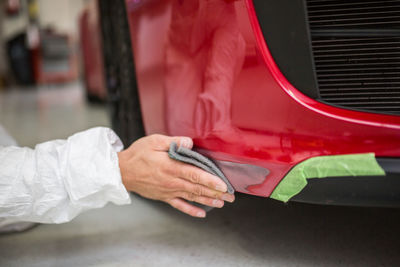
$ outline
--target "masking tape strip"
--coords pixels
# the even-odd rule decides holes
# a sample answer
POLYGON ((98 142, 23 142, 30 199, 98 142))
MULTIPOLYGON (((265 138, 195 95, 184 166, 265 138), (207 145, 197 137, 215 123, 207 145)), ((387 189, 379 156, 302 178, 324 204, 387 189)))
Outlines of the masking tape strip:
POLYGON ((273 192, 270 197, 274 199, 286 202, 296 195, 301 192, 303 188, 307 185, 307 179, 332 177, 355 176, 384 176, 385 172, 376 161, 374 153, 367 153, 363 154, 340 155, 330 156, 321 156, 308 159, 300 163, 293 168, 289 172, 278 185, 273 192))

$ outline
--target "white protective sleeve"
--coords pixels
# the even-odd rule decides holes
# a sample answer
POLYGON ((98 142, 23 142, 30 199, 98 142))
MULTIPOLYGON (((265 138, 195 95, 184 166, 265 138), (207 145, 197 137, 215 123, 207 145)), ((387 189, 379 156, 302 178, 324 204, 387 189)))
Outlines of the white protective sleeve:
POLYGON ((119 167, 117 153, 122 150, 123 146, 119 138, 110 128, 97 127, 74 135, 65 140, 56 140, 38 144, 34 149, 12 146, 4 147, 0 146, 0 223, 5 220, 9 223, 15 221, 26 221, 46 223, 63 223, 69 221, 85 210, 103 207, 109 202, 119 205, 130 203, 130 197, 122 183, 119 167))

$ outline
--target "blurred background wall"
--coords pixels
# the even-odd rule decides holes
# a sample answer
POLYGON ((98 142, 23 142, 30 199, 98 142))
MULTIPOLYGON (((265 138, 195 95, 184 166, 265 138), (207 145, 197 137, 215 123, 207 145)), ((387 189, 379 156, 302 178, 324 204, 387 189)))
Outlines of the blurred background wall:
POLYGON ((38 17, 39 19, 39 23, 42 27, 46 27, 51 26, 62 32, 65 32, 71 34, 77 38, 78 36, 78 29, 77 24, 78 18, 85 5, 86 0, 38 0, 39 13, 38 17))
POLYGON ((100 30, 97 13, 97 0, 0 0, 0 123, 18 142, 22 146, 32 147, 36 144, 48 140, 65 138, 76 132, 96 126, 110 126, 106 105, 103 70, 100 30), (93 85, 101 85, 102 99, 94 98, 92 92, 98 91, 88 89, 93 85), (89 54, 85 57, 82 49, 81 35, 87 43, 85 51, 89 54), (84 71, 85 65, 89 65, 89 72, 84 71), (99 100, 92 106, 93 101, 99 100))
POLYGON ((63 82, 75 80, 78 78, 78 59, 79 29, 78 25, 79 17, 84 9, 89 0, 0 0, 0 90, 10 84, 19 84, 30 85, 63 82), (21 67, 26 65, 26 70, 21 67), (60 63, 63 59, 65 63, 60 63))

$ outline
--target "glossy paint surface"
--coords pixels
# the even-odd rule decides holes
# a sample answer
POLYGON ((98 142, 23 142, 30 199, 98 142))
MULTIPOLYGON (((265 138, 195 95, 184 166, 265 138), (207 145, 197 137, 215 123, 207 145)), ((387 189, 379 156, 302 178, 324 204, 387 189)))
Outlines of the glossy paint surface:
POLYGON ((235 179, 241 179, 238 191, 267 197, 293 165, 313 156, 374 152, 377 156, 400 157, 400 117, 349 111, 322 104, 302 94, 289 83, 277 67, 264 40, 251 0, 187 0, 127 0, 127 5, 142 111, 147 134, 158 133, 173 135, 186 135, 194 138, 195 145, 214 159, 249 164, 267 168, 270 172, 263 181, 249 177, 230 175, 229 179, 235 184, 235 179))

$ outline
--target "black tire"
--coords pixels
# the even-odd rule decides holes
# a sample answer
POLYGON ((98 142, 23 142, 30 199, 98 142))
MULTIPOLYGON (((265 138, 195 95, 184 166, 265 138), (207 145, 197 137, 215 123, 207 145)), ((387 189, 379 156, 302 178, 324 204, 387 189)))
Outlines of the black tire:
POLYGON ((145 135, 141 113, 135 70, 134 61, 132 50, 129 27, 126 10, 125 0, 99 0, 99 7, 102 32, 103 50, 103 54, 105 69, 105 80, 108 93, 108 100, 109 102, 112 127, 122 140, 125 146, 129 146, 135 140, 145 135))

